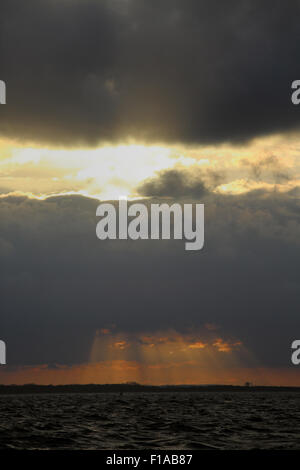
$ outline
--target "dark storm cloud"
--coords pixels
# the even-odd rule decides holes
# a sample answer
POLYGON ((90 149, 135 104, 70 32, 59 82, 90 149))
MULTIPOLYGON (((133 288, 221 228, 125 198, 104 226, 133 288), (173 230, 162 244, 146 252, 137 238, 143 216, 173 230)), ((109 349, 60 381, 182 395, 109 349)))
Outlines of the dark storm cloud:
POLYGON ((205 182, 199 176, 199 172, 185 170, 169 169, 161 172, 155 177, 145 181, 137 188, 137 192, 142 196, 171 197, 180 198, 185 197, 200 198, 208 192, 205 182))
POLYGON ((214 0, 166 0, 162 2, 151 0, 71 0, 2 0, 0 8, 0 52, 1 78, 7 82, 7 105, 1 107, 0 126, 2 135, 70 145, 123 141, 129 137, 151 141, 196 143, 246 140, 255 136, 294 129, 299 125, 299 109, 291 104, 290 93, 291 82, 300 77, 299 49, 300 31, 299 26, 300 2, 296 0, 285 2, 281 0, 229 0, 225 2, 214 0))
POLYGON ((260 181, 274 185, 274 191, 276 191, 276 185, 287 182, 292 179, 290 174, 276 155, 272 155, 253 162, 246 158, 241 160, 239 166, 235 167, 229 172, 215 170, 210 168, 202 168, 197 165, 193 165, 187 168, 180 166, 174 168, 156 172, 156 175, 143 181, 135 190, 138 195, 148 197, 198 199, 208 195, 220 185, 232 182, 240 176, 238 172, 245 168, 250 170, 250 179, 254 181, 260 181))
POLYGON ((0 310, 0 332, 8 347, 9 365, 32 364, 69 364, 87 361, 96 331, 114 325, 114 332, 148 333, 172 329, 182 333, 194 331, 206 324, 219 325, 218 333, 226 340, 239 339, 261 366, 289 366, 290 345, 299 329, 299 275, 300 245, 299 200, 292 194, 267 194, 261 191, 237 197, 208 194, 200 200, 205 203, 205 245, 202 251, 191 253, 185 252, 183 241, 101 241, 96 238, 95 230, 97 221, 95 214, 99 201, 78 196, 56 197, 41 201, 18 197, 0 198, 0 310))

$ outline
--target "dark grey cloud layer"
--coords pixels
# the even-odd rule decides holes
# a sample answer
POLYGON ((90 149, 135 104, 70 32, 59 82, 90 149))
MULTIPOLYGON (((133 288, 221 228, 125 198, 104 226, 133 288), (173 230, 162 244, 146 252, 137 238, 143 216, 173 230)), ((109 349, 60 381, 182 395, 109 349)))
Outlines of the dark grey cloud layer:
POLYGON ((299 331, 299 295, 300 243, 299 200, 292 194, 270 196, 262 192, 255 192, 239 197, 207 194, 198 201, 205 202, 205 248, 199 252, 185 252, 183 241, 101 241, 96 238, 95 230, 97 219, 95 214, 98 201, 78 196, 55 197, 42 201, 10 196, 0 199, 0 324, 1 338, 7 341, 10 366, 21 364, 53 363, 68 364, 87 361, 96 330, 115 324, 115 332, 153 332, 174 329, 179 332, 196 331, 206 323, 218 325, 222 338, 239 338, 261 366, 290 366, 290 345, 299 331))
POLYGON ((299 109, 291 104, 290 82, 300 77, 299 47, 300 35, 299 22, 300 0, 230 0, 223 2, 216 0, 123 0, 2 0, 0 8, 0 77, 7 81, 7 105, 0 108, 0 131, 2 135, 70 145, 123 141, 129 137, 149 141, 197 143, 246 140, 255 136, 294 129, 299 126, 299 109))

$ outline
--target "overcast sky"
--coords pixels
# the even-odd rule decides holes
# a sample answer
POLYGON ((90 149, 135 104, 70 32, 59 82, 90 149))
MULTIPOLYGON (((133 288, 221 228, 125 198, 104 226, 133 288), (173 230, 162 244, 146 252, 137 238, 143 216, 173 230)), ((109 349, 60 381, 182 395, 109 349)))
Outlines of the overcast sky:
POLYGON ((7 366, 0 368, 0 383, 122 382, 131 379, 146 383, 223 383, 300 384, 299 373, 291 363, 291 343, 300 333, 299 309, 300 235, 299 211, 300 181, 300 109, 291 103, 291 82, 300 78, 299 45, 300 1, 285 1, 146 0, 2 0, 0 7, 0 78, 7 83, 7 104, 0 107, 0 338, 7 342, 7 366), (200 252, 186 252, 182 241, 101 241, 96 238, 96 208, 100 200, 115 200, 122 195, 143 200, 147 205, 153 202, 205 203, 205 246, 200 252))

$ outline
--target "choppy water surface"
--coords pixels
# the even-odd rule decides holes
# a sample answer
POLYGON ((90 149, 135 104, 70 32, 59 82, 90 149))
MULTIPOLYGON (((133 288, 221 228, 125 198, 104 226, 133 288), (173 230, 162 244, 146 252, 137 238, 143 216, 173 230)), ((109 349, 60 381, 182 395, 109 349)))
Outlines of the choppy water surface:
POLYGON ((200 449, 212 446, 222 449, 300 449, 300 393, 256 393, 250 392, 240 393, 214 392, 180 393, 125 393, 121 395, 113 393, 85 394, 27 395, 14 395, 0 396, 0 448, 35 449, 200 449))

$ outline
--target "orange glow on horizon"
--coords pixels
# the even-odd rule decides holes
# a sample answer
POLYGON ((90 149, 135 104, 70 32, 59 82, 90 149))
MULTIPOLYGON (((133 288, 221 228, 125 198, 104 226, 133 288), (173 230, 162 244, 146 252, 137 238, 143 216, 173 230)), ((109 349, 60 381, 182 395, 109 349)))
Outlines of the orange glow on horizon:
POLYGON ((21 367, 16 370, 10 371, 5 365, 0 371, 0 384, 19 384, 34 383, 44 385, 88 384, 95 383, 101 384, 110 383, 122 383, 135 381, 142 384, 155 385, 198 385, 212 384, 225 385, 243 385, 247 380, 255 385, 278 386, 300 386, 300 379, 299 372, 293 368, 287 369, 247 368, 224 368, 212 369, 205 367, 199 367, 197 363, 190 361, 180 363, 156 364, 149 365, 141 364, 136 361, 115 360, 102 362, 69 366, 57 366, 51 369, 46 365, 27 367, 21 367), (143 380, 143 376, 147 376, 147 380, 143 380))

